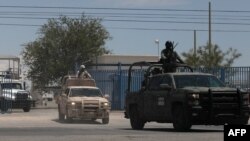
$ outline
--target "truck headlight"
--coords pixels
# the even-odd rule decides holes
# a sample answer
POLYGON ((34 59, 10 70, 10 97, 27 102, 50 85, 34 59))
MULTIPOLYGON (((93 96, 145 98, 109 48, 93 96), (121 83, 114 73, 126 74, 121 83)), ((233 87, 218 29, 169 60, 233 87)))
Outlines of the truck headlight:
POLYGON ((108 102, 106 102, 102 104, 105 106, 109 106, 108 102))
POLYGON ((190 95, 193 99, 199 99, 199 94, 195 93, 194 93, 190 95))
POLYGON ((75 102, 71 102, 71 104, 73 107, 76 103, 75 102))
POLYGON ((200 100, 200 95, 197 93, 192 93, 188 95, 189 99, 189 103, 188 101, 189 105, 193 105, 198 106, 200 103, 199 98, 200 100))

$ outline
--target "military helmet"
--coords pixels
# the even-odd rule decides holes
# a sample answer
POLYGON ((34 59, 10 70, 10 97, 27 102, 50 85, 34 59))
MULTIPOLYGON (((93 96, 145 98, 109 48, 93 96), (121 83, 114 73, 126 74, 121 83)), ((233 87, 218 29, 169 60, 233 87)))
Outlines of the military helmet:
POLYGON ((81 65, 80 68, 81 69, 85 69, 85 65, 81 65))
POLYGON ((166 41, 165 45, 166 49, 173 51, 173 43, 170 41, 166 41))

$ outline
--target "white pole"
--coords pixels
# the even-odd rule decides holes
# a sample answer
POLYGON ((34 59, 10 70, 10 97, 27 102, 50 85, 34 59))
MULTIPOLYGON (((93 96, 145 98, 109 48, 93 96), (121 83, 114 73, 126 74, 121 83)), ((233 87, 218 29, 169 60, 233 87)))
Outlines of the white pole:
POLYGON ((160 58, 159 45, 159 41, 160 43, 159 39, 156 39, 155 42, 157 44, 158 52, 158 58, 160 58))

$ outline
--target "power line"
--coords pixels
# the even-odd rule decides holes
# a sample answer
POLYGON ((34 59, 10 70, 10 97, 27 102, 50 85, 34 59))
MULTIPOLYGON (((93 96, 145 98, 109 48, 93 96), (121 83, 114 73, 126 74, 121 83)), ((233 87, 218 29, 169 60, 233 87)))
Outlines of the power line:
MULTIPOLYGON (((51 15, 55 16, 66 15, 77 16, 81 16, 82 14, 89 15, 99 15, 103 16, 108 15, 115 16, 119 15, 120 16, 167 16, 184 17, 205 17, 206 19, 207 15, 205 14, 179 14, 161 13, 123 13, 105 12, 101 12, 103 13, 97 12, 46 12, 42 11, 38 12, 30 11, 0 11, 0 14, 3 15, 35 15, 42 16, 47 15, 45 16, 51 15)), ((213 17, 218 17, 231 18, 229 17, 238 18, 243 18, 250 17, 249 15, 221 15, 215 14, 217 15, 213 15, 213 17)))
MULTIPOLYGON (((104 17, 123 18, 148 18, 153 19, 160 18, 179 19, 190 19, 194 20, 198 19, 205 20, 207 19, 207 15, 187 14, 147 14, 127 13, 95 13, 89 12, 91 13, 85 13, 84 14, 88 16, 99 17, 104 17)), ((19 16, 21 17, 26 16, 40 16, 37 18, 32 17, 30 18, 24 17, 24 19, 42 19, 46 19, 43 16, 64 16, 62 15, 69 16, 81 16, 83 13, 71 12, 66 12, 64 13, 58 12, 18 12, 0 11, 0 15, 10 15, 8 16, 15 15, 11 17, 11 18, 18 15, 19 16), (42 16, 43 17, 43 18, 40 17, 42 16)), ((250 20, 250 16, 246 16, 226 15, 213 15, 213 18, 211 19, 218 20, 233 20, 246 21, 250 20)), ((53 17, 47 17, 48 20, 50 18, 55 18, 53 17)), ((10 18, 6 16, 4 16, 7 18, 10 18)), ((19 17, 16 18, 20 19, 19 17)))
MULTIPOLYGON (((159 23, 179 23, 194 24, 208 24, 207 22, 203 22, 187 21, 171 21, 159 20, 155 21, 157 20, 152 21, 148 20, 123 20, 107 19, 103 19, 103 21, 114 22, 140 22, 138 23, 145 22, 143 23, 147 22, 152 23, 152 22, 159 23)), ((222 24, 227 25, 248 25, 246 26, 250 25, 250 23, 235 23, 237 22, 231 23, 219 22, 215 22, 211 24, 224 25, 222 24)))
MULTIPOLYGON (((119 27, 107 27, 107 29, 111 29, 128 30, 139 30, 146 31, 144 30, 149 31, 177 31, 192 32, 195 30, 193 29, 183 29, 171 28, 165 29, 167 28, 143 28, 139 27, 141 28, 135 27, 135 28, 119 27)), ((0 27, 1 25, 4 26, 13 26, 30 27, 40 27, 43 25, 33 24, 16 24, 4 23, 0 23, 0 27)), ((250 31, 250 30, 212 30, 212 32, 232 32, 245 33, 249 33, 250 31)), ((206 32, 209 30, 201 29, 195 29, 197 31, 202 32, 206 32)))
MULTIPOLYGON (((176 29, 172 28, 174 29, 159 28, 137 28, 139 27, 134 28, 118 27, 106 27, 110 29, 114 29, 129 30, 147 30, 162 31, 183 31, 192 32, 195 30, 193 29, 176 29)), ((248 33, 250 32, 250 30, 212 30, 212 32, 240 32, 245 33, 243 32, 248 33)), ((209 30, 201 29, 194 29, 197 31, 203 32, 207 32, 209 30)))
MULTIPOLYGON (((149 16, 125 16, 121 15, 123 16, 103 16, 100 18, 108 18, 106 17, 111 18, 134 18, 145 19, 143 18, 148 19, 179 19, 196 20, 207 20, 207 18, 191 17, 183 17, 167 16, 160 17, 158 16, 159 17, 149 16)), ((17 19, 53 19, 51 18, 56 19, 60 19, 57 17, 32 17, 28 16, 30 17, 20 16, 0 16, 0 18, 17 19)), ((250 18, 242 19, 225 18, 214 18, 212 19, 219 20, 234 20, 245 21, 249 21, 250 19, 250 18)), ((77 15, 73 15, 71 16, 77 17, 77 15)), ((79 18, 74 18, 77 19, 81 19, 79 18)))
MULTIPOLYGON (((208 24, 206 20, 206 22, 200 21, 184 21, 168 20, 148 20, 128 19, 122 20, 124 19, 111 19, 103 18, 105 19, 101 19, 105 22, 135 22, 142 23, 140 22, 147 23, 171 23, 175 24, 173 23, 184 24, 208 24)), ((43 20, 54 19, 58 19, 60 18, 50 17, 14 17, 0 16, 0 18, 15 19, 39 19, 43 20)), ((214 22, 211 24, 220 25, 240 25, 249 26, 250 24, 250 23, 234 22, 214 22)), ((246 20, 250 20, 250 19, 243 19, 246 20)), ((173 18, 175 17, 171 17, 169 18, 173 18)), ((76 18, 74 19, 78 19, 80 18, 76 18)), ((193 18, 188 18, 191 19, 193 18)), ((243 20, 242 18, 241 20, 243 20)))
POLYGON ((168 9, 152 8, 118 8, 102 7, 68 7, 52 6, 11 6, 7 5, 3 6, 4 5, 0 6, 0 8, 22 8, 26 9, 30 8, 35 9, 81 9, 98 10, 127 10, 132 11, 130 10, 135 11, 133 10, 142 11, 184 11, 188 12, 186 11, 195 12, 206 12, 209 10, 198 10, 182 9, 168 9))
POLYGON ((43 25, 28 24, 18 24, 4 23, 0 23, 0 25, 5 26, 16 26, 29 27, 39 27, 43 25))
MULTIPOLYGON (((197 9, 171 9, 153 8, 121 8, 103 7, 78 7, 54 6, 29 6, 19 5, 14 6, 8 5, 2 5, 0 8, 14 8, 31 9, 81 9, 98 10, 128 10, 147 11, 174 11, 191 12, 206 12, 209 10, 197 9)), ((250 11, 248 10, 212 10, 212 12, 216 12, 231 13, 250 13, 250 11)))
MULTIPOLYGON (((0 18, 17 19, 36 19, 45 20, 53 18, 54 19, 60 19, 57 17, 51 17, 52 14, 56 16, 64 14, 68 14, 72 17, 73 16, 78 16, 83 14, 87 14, 90 16, 95 15, 96 17, 98 16, 102 17, 104 22, 123 22, 152 23, 156 23, 189 24, 208 24, 207 21, 193 21, 196 20, 207 20, 207 14, 193 14, 195 13, 190 14, 186 13, 182 14, 178 13, 173 14, 167 13, 132 13, 110 12, 81 12, 83 13, 77 12, 50 12, 42 11, 38 12, 34 11, 0 11, 0 15, 10 15, 8 16, 0 16, 0 18), (143 20, 143 18, 148 19, 161 19, 165 18, 170 19, 177 19, 175 20, 143 20), (20 16, 9 16, 14 14, 20 16), (47 17, 43 17, 43 15, 47 15, 47 17), (129 18, 137 18, 135 19, 127 19, 129 18), (34 15, 32 16, 26 16, 28 15, 34 15), (124 19, 118 19, 120 18, 126 18, 124 19), (183 20, 176 20, 181 19, 183 20)), ((2 8, 22 8, 26 9, 35 8, 39 8, 43 9, 48 8, 53 9, 57 8, 64 9, 83 9, 106 10, 140 10, 161 11, 178 11, 185 12, 208 11, 206 10, 200 10, 178 9, 150 9, 128 8, 112 8, 78 7, 74 7, 40 6, 0 6, 2 8)), ((249 21, 250 19, 246 18, 237 18, 240 17, 250 17, 245 15, 213 15, 213 17, 217 16, 222 18, 212 18, 215 20, 232 20, 245 21, 249 21), (233 17, 235 18, 228 18, 233 17)), ((250 23, 244 22, 214 22, 211 24, 222 25, 234 25, 249 26, 250 23)), ((221 10, 213 10, 216 12, 250 12, 250 11, 243 11, 221 10)), ((30 26, 27 24, 20 24, 8 23, 1 25, 18 26, 30 26)), ((142 30, 141 28, 129 28, 136 30, 142 30)), ((158 30, 156 29, 151 29, 145 28, 144 30, 158 30)), ((42 25, 29 25, 31 26, 40 26, 42 25)), ((180 31, 185 31, 187 30, 177 29, 180 31)), ((76 20, 80 18, 74 17, 76 20)), ((227 32, 222 30, 221 30, 223 32, 227 32)), ((239 32, 244 32, 243 30, 239 32)))

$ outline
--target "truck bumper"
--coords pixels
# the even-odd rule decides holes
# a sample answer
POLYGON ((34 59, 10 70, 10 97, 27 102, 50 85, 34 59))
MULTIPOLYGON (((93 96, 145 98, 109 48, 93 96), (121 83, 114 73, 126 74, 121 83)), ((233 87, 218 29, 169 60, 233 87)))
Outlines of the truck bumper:
POLYGON ((221 108, 216 108, 212 110, 206 110, 204 109, 200 106, 192 106, 190 110, 190 116, 193 124, 198 124, 217 125, 222 125, 226 123, 231 123, 232 121, 248 119, 250 114, 250 107, 248 106, 242 107, 241 110, 229 109, 221 108))
POLYGON ((28 100, 20 100, 18 101, 13 101, 12 104, 13 108, 17 108, 30 107, 32 103, 32 101, 28 100))
POLYGON ((86 111, 79 109, 72 109, 68 111, 68 115, 70 118, 74 118, 89 119, 99 119, 108 118, 109 116, 109 114, 110 110, 104 109, 102 109, 94 111, 86 111))
POLYGON ((15 108, 16 109, 20 108, 21 109, 25 107, 30 107, 32 103, 32 101, 30 100, 3 100, 5 101, 0 101, 0 107, 5 107, 9 109, 15 108))

